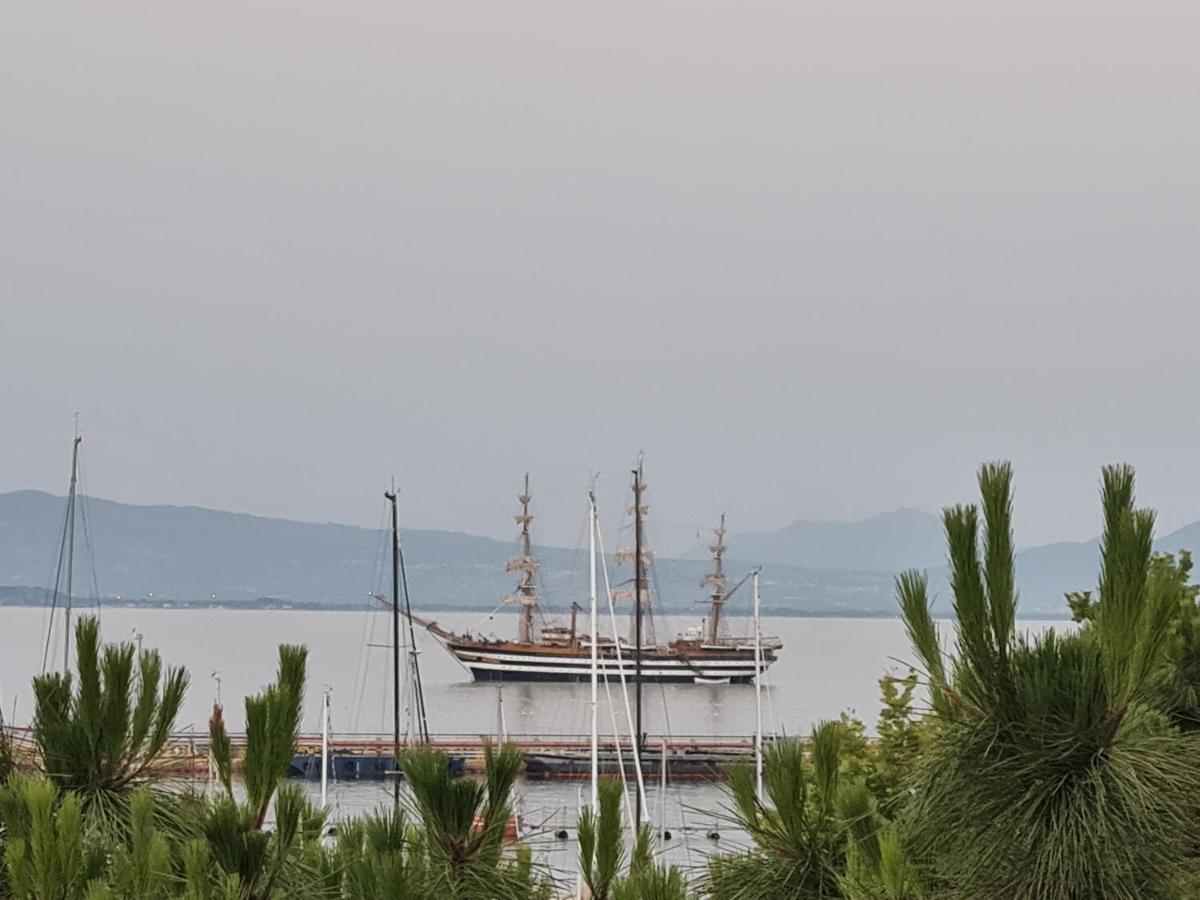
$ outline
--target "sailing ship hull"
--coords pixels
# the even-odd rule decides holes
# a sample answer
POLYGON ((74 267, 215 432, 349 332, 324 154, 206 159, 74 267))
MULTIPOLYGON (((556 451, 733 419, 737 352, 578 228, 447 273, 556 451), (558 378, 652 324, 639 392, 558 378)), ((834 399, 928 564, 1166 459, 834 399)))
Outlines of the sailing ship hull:
MULTIPOLYGON (((500 643, 468 643, 450 641, 446 647, 470 673, 475 681, 544 682, 588 682, 591 677, 591 650, 586 647, 546 647, 538 644, 500 643)), ((642 683, 713 683, 752 684, 756 675, 753 649, 701 649, 690 652, 656 650, 644 652, 641 663, 642 683)), ((600 660, 600 676, 609 680, 620 679, 622 672, 627 680, 632 680, 636 672, 636 663, 629 650, 624 650, 620 662, 613 653, 606 653, 600 660)), ((763 653, 762 668, 764 672, 774 661, 774 653, 763 653)))

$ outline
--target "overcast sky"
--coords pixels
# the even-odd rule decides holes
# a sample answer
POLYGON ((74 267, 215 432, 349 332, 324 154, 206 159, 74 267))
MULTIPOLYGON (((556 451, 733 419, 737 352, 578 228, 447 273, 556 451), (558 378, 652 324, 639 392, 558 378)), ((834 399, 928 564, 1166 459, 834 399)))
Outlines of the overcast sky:
POLYGON ((1200 280, 1200 6, 1194 3, 730 2, 129 3, 8 3, 0 36, 0 488, 65 490, 73 412, 81 411, 91 492, 123 501, 194 504, 313 520, 376 524, 388 476, 399 478, 406 524, 510 536, 512 495, 531 468, 545 542, 576 544, 589 472, 601 471, 601 503, 615 516, 637 451, 645 451, 656 541, 683 547, 724 508, 734 531, 778 526, 797 518, 852 519, 906 505, 932 509, 972 496, 976 464, 1000 456, 1016 463, 1019 544, 1088 537, 1098 531, 1097 469, 1108 460, 1135 462, 1143 500, 1159 508, 1162 531, 1200 517, 1197 284, 1200 280))

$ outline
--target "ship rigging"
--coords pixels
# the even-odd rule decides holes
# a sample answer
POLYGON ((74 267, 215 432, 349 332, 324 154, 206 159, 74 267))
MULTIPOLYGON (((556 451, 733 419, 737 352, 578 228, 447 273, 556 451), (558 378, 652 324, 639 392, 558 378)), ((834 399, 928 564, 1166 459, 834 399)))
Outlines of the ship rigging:
POLYGON ((774 663, 783 643, 776 637, 762 636, 757 655, 755 635, 724 635, 727 620, 722 610, 750 574, 726 591, 724 515, 711 548, 713 569, 705 575, 700 585, 709 589, 707 620, 663 644, 644 633, 644 619, 653 602, 645 572, 654 557, 644 541, 645 489, 640 464, 633 477, 634 547, 615 553, 617 564, 634 564, 632 586, 610 592, 611 601, 634 601, 630 639, 579 633, 577 626, 578 602, 571 605, 570 627, 548 624, 536 628, 540 603, 535 578, 540 566, 532 544, 531 494, 528 477, 518 498, 520 511, 515 517, 520 529, 517 553, 505 568, 520 575, 515 591, 504 602, 520 607, 516 639, 501 639, 454 632, 404 611, 411 621, 427 629, 477 681, 589 681, 593 646, 604 677, 624 676, 634 679, 635 683, 751 683, 774 663))

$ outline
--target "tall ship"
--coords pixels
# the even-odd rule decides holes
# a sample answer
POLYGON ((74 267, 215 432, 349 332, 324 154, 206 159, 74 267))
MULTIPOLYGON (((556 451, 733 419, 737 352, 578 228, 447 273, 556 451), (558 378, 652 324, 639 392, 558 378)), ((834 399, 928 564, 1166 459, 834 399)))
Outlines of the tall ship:
POLYGON ((642 627, 653 603, 646 572, 653 561, 652 551, 643 546, 644 490, 639 466, 634 479, 634 502, 629 511, 634 521, 635 546, 615 553, 617 565, 633 565, 634 577, 611 593, 612 603, 633 602, 630 637, 593 635, 579 631, 579 603, 571 605, 569 624, 553 623, 541 614, 541 599, 536 585, 539 562, 533 550, 531 530, 533 519, 528 474, 519 500, 520 511, 514 518, 520 529, 517 554, 507 563, 506 570, 518 575, 517 586, 503 602, 517 607, 519 613, 515 638, 505 639, 453 632, 413 615, 411 620, 426 629, 469 671, 475 681, 539 681, 580 682, 590 680, 592 643, 595 639, 600 672, 605 678, 622 677, 648 683, 748 684, 773 664, 783 644, 778 637, 758 635, 759 664, 756 668, 756 635, 732 635, 723 609, 746 578, 729 590, 723 559, 726 552, 724 514, 713 535, 711 568, 699 585, 707 590, 708 615, 701 622, 664 643, 654 639, 653 632, 642 627))

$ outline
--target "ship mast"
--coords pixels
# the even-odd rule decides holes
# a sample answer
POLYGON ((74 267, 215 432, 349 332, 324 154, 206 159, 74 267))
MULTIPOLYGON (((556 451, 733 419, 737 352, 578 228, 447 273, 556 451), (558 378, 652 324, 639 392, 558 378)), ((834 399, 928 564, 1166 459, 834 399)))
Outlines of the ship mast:
MULTIPOLYGON (((392 554, 392 607, 391 611, 393 672, 393 766, 400 767, 400 726, 401 710, 400 677, 401 666, 400 657, 400 600, 399 577, 399 538, 397 504, 397 496, 394 490, 383 494, 391 506, 392 554)), ((393 793, 394 806, 399 807, 400 798, 399 772, 394 774, 393 793)))
POLYGON ((764 775, 762 719, 762 685, 764 670, 763 661, 760 604, 759 583, 760 569, 755 569, 753 573, 753 593, 755 692, 756 717, 755 750, 756 796, 761 804, 764 799, 763 779, 764 775))
MULTIPOLYGON (((403 596, 404 608, 403 616, 407 619, 409 638, 408 665, 409 684, 415 707, 419 737, 422 743, 429 744, 428 726, 422 687, 412 614, 398 526, 398 499, 393 480, 392 490, 384 492, 385 500, 390 504, 392 551, 392 597, 393 705, 393 751, 395 765, 399 766, 400 754, 400 721, 401 715, 400 682, 400 603, 403 596)), ((400 801, 399 774, 397 770, 393 786, 393 801, 397 807, 400 801)))
POLYGON ((531 497, 528 471, 525 476, 524 492, 518 497, 522 512, 514 517, 517 524, 521 525, 520 544, 520 552, 507 563, 505 571, 521 573, 521 578, 513 594, 504 599, 505 603, 521 605, 521 616, 519 634, 519 642, 523 644, 532 644, 534 637, 534 612, 538 605, 534 578, 538 569, 538 562, 532 551, 530 525, 534 516, 529 512, 531 497))
POLYGON ((599 765, 598 738, 598 637, 597 620, 598 614, 597 591, 597 516, 594 488, 589 491, 589 592, 590 638, 591 738, 590 751, 591 808, 594 816, 599 807, 598 800, 599 765))
POLYGON ((709 644, 717 644, 723 605, 727 598, 725 591, 727 580, 723 570, 723 557, 726 551, 724 537, 726 533, 725 524, 725 514, 722 512, 719 528, 712 529, 717 541, 709 547, 713 560, 713 570, 705 575, 701 581, 701 586, 713 588, 708 600, 710 607, 707 639, 709 644))
MULTIPOLYGON (((636 734, 634 739, 638 750, 642 748, 643 733, 642 726, 642 695, 643 589, 645 578, 643 552, 643 516, 642 495, 644 487, 642 480, 642 471, 640 461, 638 468, 634 470, 633 492, 635 524, 635 549, 634 553, 635 579, 634 592, 635 614, 635 662, 636 734)), ((635 819, 640 827, 642 820, 642 797, 639 791, 636 801, 637 810, 635 819)), ((640 778, 640 752, 639 754, 639 780, 640 778)))
MULTIPOLYGON (((633 656, 636 716, 633 741, 635 758, 638 762, 638 778, 641 785, 640 757, 643 746, 642 717, 642 660, 644 648, 643 622, 645 610, 649 605, 650 595, 647 585, 646 570, 652 558, 651 551, 645 546, 644 533, 644 518, 649 508, 642 503, 646 485, 643 479, 642 463, 639 457, 638 467, 632 470, 633 482, 633 505, 626 511, 634 516, 634 547, 618 550, 615 555, 617 565, 634 564, 633 590, 614 591, 612 595, 614 601, 631 599, 634 604, 632 627, 632 650, 633 656)), ((639 791, 636 801, 636 821, 641 823, 643 812, 642 796, 639 791)))

